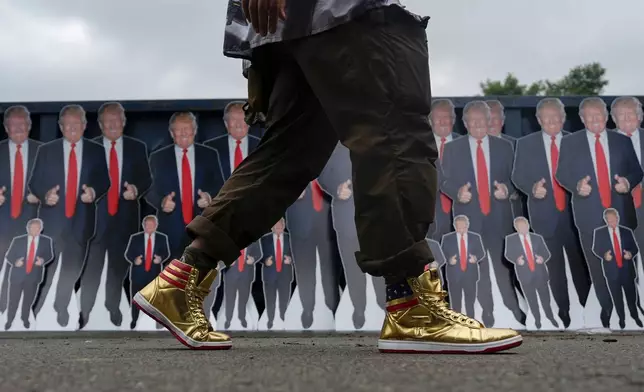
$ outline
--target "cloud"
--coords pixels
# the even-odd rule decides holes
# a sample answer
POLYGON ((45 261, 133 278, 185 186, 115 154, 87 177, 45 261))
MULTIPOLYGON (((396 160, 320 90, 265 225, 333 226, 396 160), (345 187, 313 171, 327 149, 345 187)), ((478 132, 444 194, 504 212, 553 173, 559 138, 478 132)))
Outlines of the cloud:
MULTIPOLYGON (((51 101, 133 99, 234 98, 247 94, 239 60, 225 58, 222 53, 226 0, 114 0, 107 2, 76 0, 0 0, 0 44, 4 51, 0 59, 0 101, 51 101)), ((608 69, 608 94, 636 94, 644 90, 644 81, 639 75, 639 67, 644 58, 638 49, 644 46, 644 37, 637 32, 640 15, 644 14, 644 2, 613 0, 608 7, 598 0, 545 0, 520 4, 513 0, 434 2, 423 0, 402 0, 411 11, 431 16, 428 31, 433 92, 437 97, 479 94, 479 82, 487 78, 502 79, 507 72, 514 72, 524 84, 546 78, 557 79, 575 65, 598 61, 608 69)))

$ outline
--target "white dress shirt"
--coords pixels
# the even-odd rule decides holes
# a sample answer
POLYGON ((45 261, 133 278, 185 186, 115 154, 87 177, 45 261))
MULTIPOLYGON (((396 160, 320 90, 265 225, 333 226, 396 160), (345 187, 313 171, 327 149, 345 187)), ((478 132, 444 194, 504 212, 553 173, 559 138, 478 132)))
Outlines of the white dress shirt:
POLYGON ((154 259, 155 239, 155 235, 154 231, 152 234, 144 233, 144 255, 143 260, 144 262, 147 256, 147 249, 148 239, 151 238, 152 253, 151 258, 154 259))
MULTIPOLYGON (((434 135, 435 140, 439 155, 439 159, 442 159, 442 156, 440 156, 441 152, 441 145, 442 141, 440 136, 439 136, 434 133, 433 135, 434 135)), ((446 144, 452 140, 453 140, 453 135, 451 132, 449 135, 445 136, 445 144, 446 144)))
POLYGON ((531 257, 535 258, 534 253, 534 248, 529 234, 519 234, 521 242, 521 245, 524 252, 528 257, 533 256, 531 257), (528 252, 528 251, 525 246, 525 243, 526 239, 530 247, 531 252, 528 252))
MULTIPOLYGON (((232 137, 233 136, 228 135, 229 156, 230 166, 230 175, 234 171, 235 165, 234 166, 235 160, 235 151, 237 147, 237 140, 232 137)), ((241 140, 240 147, 242 154, 242 159, 245 159, 248 155, 248 136, 246 136, 241 140)))
MULTIPOLYGON (((23 186, 24 184, 23 192, 23 196, 26 192, 27 181, 28 171, 28 164, 29 144, 27 140, 21 144, 21 152, 23 168, 23 186)), ((8 146, 9 144, 10 166, 10 177, 13 185, 14 178, 15 168, 15 161, 17 150, 17 144, 9 139, 8 146)), ((12 190, 13 193, 13 187, 12 190)))
POLYGON ((275 257, 278 257, 277 252, 277 241, 279 237, 281 243, 281 247, 282 255, 281 254, 282 262, 284 258, 283 257, 285 247, 283 235, 284 234, 280 234, 279 236, 277 234, 273 233, 273 242, 275 254, 275 257))
MULTIPOLYGON (((123 154, 123 138, 121 137, 114 142, 116 142, 114 146, 116 151, 117 158, 118 164, 118 174, 119 172, 118 184, 122 184, 122 176, 123 154)), ((112 147, 112 141, 104 137, 103 138, 103 144, 105 149, 107 165, 108 167, 108 172, 110 169, 110 155, 112 147)))
MULTIPOLYGON (((631 134, 630 138, 632 143, 639 162, 640 162, 640 165, 642 161, 641 152, 641 136, 640 131, 641 130, 637 129, 631 134)), ((624 135, 628 136, 629 135, 625 132, 620 130, 618 130, 618 132, 624 135)))
MULTIPOLYGON (((478 140, 472 137, 473 136, 468 136, 468 140, 470 145, 471 157, 477 184, 471 184, 474 188, 478 183, 477 158, 478 140)), ((491 184, 490 161, 490 156, 489 137, 485 136, 482 140, 481 148, 482 147, 485 158, 487 173, 488 177, 489 187, 491 190, 491 184)))
MULTIPOLYGON (((599 141, 602 146, 603 151, 605 156, 606 162, 609 178, 609 186, 611 182, 612 184, 612 179, 610 163, 610 154, 607 133, 605 129, 600 135, 599 141)), ((595 148, 596 138, 595 134, 587 130, 586 129, 586 134, 593 163, 596 178, 598 179, 597 166, 597 158, 595 152, 595 148)))
MULTIPOLYGON (((457 232, 458 250, 459 252, 458 257, 459 261, 460 259, 460 254, 461 256, 463 250, 461 246, 461 237, 464 241, 466 258, 469 258, 467 247, 468 245, 468 238, 467 233, 462 234, 458 233, 457 232)), ((470 260, 465 260, 468 261, 470 260)))
MULTIPOLYGON (((553 166, 551 152, 551 147, 552 141, 551 136, 546 133, 547 132, 542 131, 542 135, 546 154, 548 167, 549 167, 549 173, 553 174, 553 166)), ((555 144, 559 152, 560 150, 561 140, 563 136, 560 131, 555 137, 555 144)))
MULTIPOLYGON (((83 139, 81 138, 75 145, 74 151, 75 151, 77 163, 76 162, 77 170, 77 185, 76 183, 77 192, 79 192, 80 183, 81 179, 82 159, 83 149, 83 139)), ((64 154, 64 161, 65 183, 65 189, 67 189, 67 184, 69 163, 69 159, 71 151, 71 143, 65 138, 63 142, 64 154)))
POLYGON ((35 236, 28 235, 27 249, 26 252, 27 257, 25 259, 25 263, 26 263, 29 256, 29 250, 33 241, 34 245, 34 250, 35 248, 34 257, 34 264, 35 262, 37 257, 36 255, 38 250, 39 242, 39 237, 41 236, 35 236))
MULTIPOLYGON (((187 155, 190 167, 192 189, 190 190, 190 194, 194 196, 195 188, 195 180, 194 182, 195 174, 195 150, 194 145, 187 148, 187 155)), ((183 153, 183 149, 176 145, 175 146, 175 152, 177 169, 178 173, 179 185, 181 193, 183 193, 182 184, 182 169, 183 153)), ((181 198, 181 194, 176 196, 179 196, 177 197, 181 198)))
MULTIPOLYGON (((620 227, 616 225, 615 229, 614 229, 609 226, 608 225, 609 235, 612 247, 614 253, 616 249, 613 236, 613 232, 616 232, 620 251, 623 252, 623 249, 621 244, 621 240, 620 227)), ((614 254, 612 255, 615 256, 614 254)))

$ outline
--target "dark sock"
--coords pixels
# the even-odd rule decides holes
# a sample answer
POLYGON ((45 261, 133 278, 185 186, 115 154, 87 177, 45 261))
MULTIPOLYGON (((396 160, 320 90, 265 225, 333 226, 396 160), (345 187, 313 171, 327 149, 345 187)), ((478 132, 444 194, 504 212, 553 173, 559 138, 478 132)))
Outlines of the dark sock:
POLYGON ((201 271, 208 271, 216 268, 218 262, 212 258, 202 250, 191 246, 189 246, 185 249, 180 261, 195 267, 201 271))
POLYGON ((402 281, 394 284, 387 284, 386 289, 386 301, 390 301, 402 298, 413 296, 413 291, 409 285, 406 281, 402 281))

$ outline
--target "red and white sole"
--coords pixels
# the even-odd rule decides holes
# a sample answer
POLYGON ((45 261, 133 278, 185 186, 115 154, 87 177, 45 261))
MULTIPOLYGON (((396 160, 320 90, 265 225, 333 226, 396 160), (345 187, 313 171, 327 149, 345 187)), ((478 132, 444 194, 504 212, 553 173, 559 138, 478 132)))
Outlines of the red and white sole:
POLYGON ((522 336, 515 336, 515 337, 493 342, 470 344, 460 344, 432 342, 410 341, 379 339, 378 346, 380 352, 389 353, 407 353, 411 354, 415 353, 438 354, 482 354, 493 353, 508 350, 520 346, 523 341, 522 336))
POLYGON ((175 338, 190 349, 209 350, 226 350, 232 348, 232 341, 220 342, 202 342, 192 339, 172 324, 168 318, 166 317, 146 300, 139 292, 134 297, 132 303, 144 313, 156 321, 170 331, 175 338))

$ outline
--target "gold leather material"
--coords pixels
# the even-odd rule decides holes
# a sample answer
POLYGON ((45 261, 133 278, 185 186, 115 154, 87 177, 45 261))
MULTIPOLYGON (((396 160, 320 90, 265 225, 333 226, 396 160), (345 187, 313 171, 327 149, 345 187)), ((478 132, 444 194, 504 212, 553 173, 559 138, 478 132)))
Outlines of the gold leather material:
MULTIPOLYGON (((170 268, 183 276, 188 275, 187 281, 173 275, 165 270, 143 289, 139 293, 153 308, 167 318, 172 325, 190 339, 200 343, 230 342, 230 336, 215 331, 204 313, 203 304, 206 297, 210 293, 210 288, 218 273, 216 269, 210 270, 201 282, 197 283, 199 276, 199 270, 175 259, 173 262, 186 267, 186 271, 169 264, 166 269, 170 268), (162 278, 162 275, 176 282, 180 285, 185 285, 185 289, 180 288, 162 278), (191 272, 186 272, 189 267, 191 272)), ((170 326, 165 326, 171 330, 170 326)))
POLYGON ((448 304, 445 300, 446 294, 442 289, 437 269, 431 268, 417 278, 407 279, 418 301, 408 301, 410 306, 405 307, 399 302, 389 301, 387 307, 398 305, 394 310, 387 310, 380 336, 380 340, 411 341, 433 343, 444 343, 456 345, 463 344, 483 344, 511 339, 519 336, 518 332, 508 329, 501 329, 485 328, 483 324, 471 318, 450 309, 448 304))

